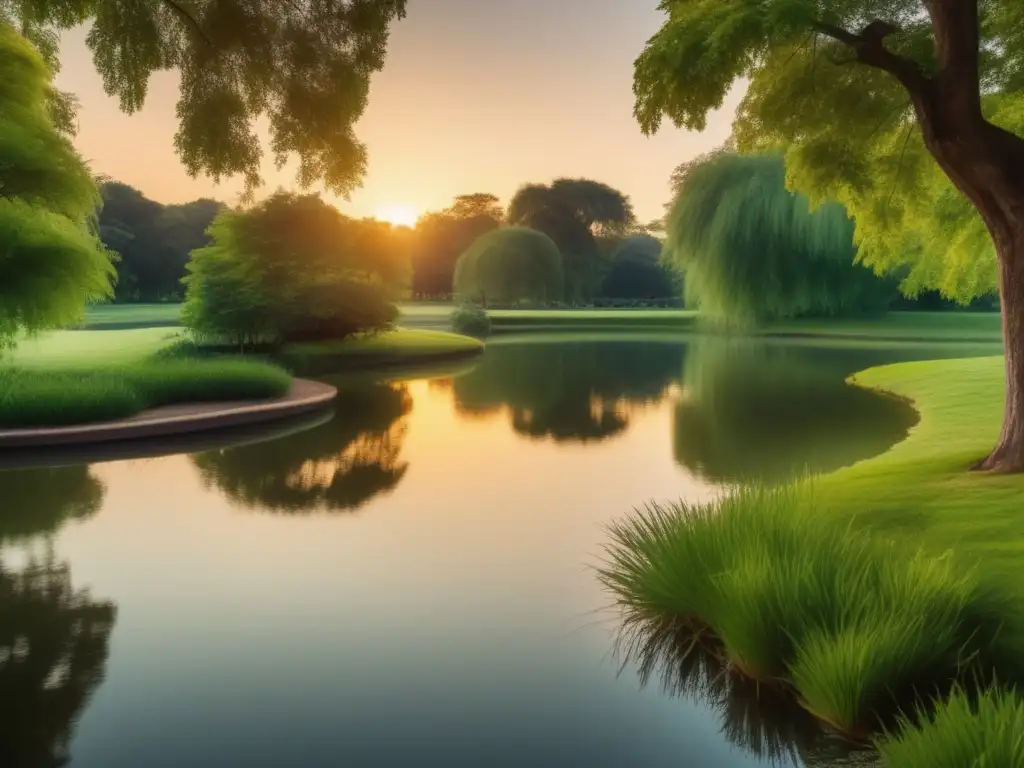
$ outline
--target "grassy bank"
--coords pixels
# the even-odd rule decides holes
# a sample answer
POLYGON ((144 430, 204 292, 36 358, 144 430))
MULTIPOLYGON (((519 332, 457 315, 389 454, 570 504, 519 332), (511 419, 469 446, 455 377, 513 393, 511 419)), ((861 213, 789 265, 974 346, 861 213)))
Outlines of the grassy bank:
MULTIPOLYGON (((922 757, 889 765, 966 765, 974 762, 928 762, 915 722, 901 722, 899 716, 913 715, 921 701, 944 700, 958 685, 969 690, 993 682, 1024 684, 1024 514, 1024 478, 970 473, 967 469, 991 447, 998 431, 1002 409, 1003 373, 1000 357, 895 364, 857 374, 856 382, 912 400, 922 417, 907 439, 884 454, 796 488, 774 491, 745 491, 710 508, 652 508, 613 528, 609 563, 601 575, 625 609, 628 623, 690 625, 695 639, 714 636, 728 666, 752 678, 786 688, 814 715, 849 735, 865 738, 888 726, 896 735, 883 750, 885 756, 919 753, 922 757)), ((949 717, 970 717, 969 731, 1019 719, 1019 706, 992 695, 999 716, 957 708, 956 699, 923 720, 921 734, 945 727, 949 717)))
POLYGON ((125 330, 129 329, 179 326, 181 322, 180 316, 182 304, 178 303, 158 303, 156 304, 115 304, 95 305, 87 307, 82 328, 90 330, 125 330))
POLYGON ((466 336, 442 331, 400 328, 390 332, 342 340, 289 345, 282 352, 282 360, 297 371, 311 374, 359 369, 413 365, 470 357, 482 352, 485 346, 479 340, 466 336))

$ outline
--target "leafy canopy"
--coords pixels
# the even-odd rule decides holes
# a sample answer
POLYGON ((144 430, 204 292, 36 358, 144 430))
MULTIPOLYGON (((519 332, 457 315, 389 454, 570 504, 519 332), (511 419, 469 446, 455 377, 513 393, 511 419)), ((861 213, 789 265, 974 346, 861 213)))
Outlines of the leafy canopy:
POLYGON ((110 255, 94 235, 94 214, 101 198, 89 170, 53 119, 51 72, 37 50, 7 23, 0 19, 0 347, 12 345, 19 331, 31 332, 79 321, 86 302, 110 296, 113 271, 110 255))
POLYGON ((553 241, 545 234, 528 228, 509 227, 488 232, 476 240, 460 257, 455 269, 454 288, 459 299, 471 303, 497 303, 513 304, 524 301, 534 303, 546 303, 561 298, 564 288, 564 270, 561 253, 553 241))
POLYGON ((744 325, 764 320, 805 315, 831 315, 886 308, 895 287, 854 262, 853 225, 840 204, 827 202, 812 213, 807 199, 786 189, 783 161, 779 155, 744 156, 721 151, 691 163, 680 177, 680 184, 669 218, 665 256, 684 272, 688 298, 700 304, 702 315, 727 324, 744 325))
POLYGON ((520 188, 510 202, 506 219, 510 224, 534 229, 548 235, 558 247, 565 262, 565 276, 566 300, 588 299, 597 288, 605 266, 598 237, 623 234, 636 221, 628 196, 611 187, 593 180, 560 178, 549 185, 529 184, 520 188))
POLYGON ((182 316, 185 324, 201 336, 229 341, 240 346, 341 338, 357 333, 388 328, 398 313, 392 302, 404 291, 409 271, 404 241, 384 222, 350 219, 315 196, 279 192, 249 210, 224 210, 214 221, 210 229, 212 244, 193 252, 186 279, 186 299, 182 316))
POLYGON ((480 236, 499 227, 504 217, 504 213, 496 196, 488 193, 473 193, 455 197, 452 205, 442 211, 429 212, 419 218, 412 236, 412 289, 415 294, 423 296, 447 296, 452 294, 455 266, 462 253, 480 236))
MULTIPOLYGON (((648 43, 635 65, 636 115, 645 133, 655 132, 664 118, 689 129, 704 129, 708 112, 721 106, 729 89, 746 80, 749 84, 733 127, 740 151, 785 150, 788 183, 817 203, 830 199, 842 203, 855 221, 859 260, 883 273, 901 263, 909 266, 901 289, 911 294, 933 287, 962 302, 993 289, 996 278, 992 245, 979 214, 948 180, 926 149, 908 93, 891 73, 864 64, 856 47, 884 37, 884 51, 918 65, 927 75, 937 67, 932 27, 923 0, 761 0, 661 0, 667 21, 648 43)), ((980 0, 983 110, 989 121, 1019 135, 1024 134, 1024 4, 1010 0, 980 0)))
POLYGON ((107 93, 118 98, 122 109, 131 114, 142 107, 153 72, 176 69, 182 74, 175 145, 190 174, 208 173, 214 180, 241 174, 249 191, 260 184, 259 168, 262 152, 255 126, 257 117, 267 118, 274 158, 280 166, 290 157, 298 161, 298 182, 305 188, 320 180, 328 190, 345 195, 358 184, 366 168, 366 149, 352 130, 367 104, 370 76, 383 66, 390 23, 404 16, 406 0, 189 0, 137 0, 0 0, 0 19, 5 17, 29 32, 31 38, 55 59, 56 31, 91 20, 88 44, 107 93))

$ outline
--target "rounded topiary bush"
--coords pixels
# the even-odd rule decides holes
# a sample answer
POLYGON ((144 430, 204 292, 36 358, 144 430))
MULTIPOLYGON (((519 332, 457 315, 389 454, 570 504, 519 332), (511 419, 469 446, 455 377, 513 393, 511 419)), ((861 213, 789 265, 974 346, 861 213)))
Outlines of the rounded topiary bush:
POLYGON ((547 235, 531 229, 519 227, 510 227, 492 231, 478 238, 460 257, 455 269, 454 290, 460 300, 486 305, 490 303, 517 303, 523 301, 542 303, 558 299, 563 295, 565 275, 562 256, 557 246, 547 235))
POLYGON ((474 306, 463 306, 458 308, 452 313, 451 320, 452 328, 455 332, 479 338, 483 338, 490 334, 491 328, 490 316, 483 310, 474 306))

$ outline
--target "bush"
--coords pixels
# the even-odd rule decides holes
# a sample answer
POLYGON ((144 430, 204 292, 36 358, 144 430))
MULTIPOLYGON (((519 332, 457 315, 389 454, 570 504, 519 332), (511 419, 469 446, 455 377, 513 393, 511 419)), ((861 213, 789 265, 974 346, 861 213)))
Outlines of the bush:
POLYGON ((211 225, 212 244, 193 252, 186 277, 186 300, 182 314, 183 323, 204 340, 226 342, 241 348, 292 342, 340 339, 359 333, 387 329, 398 315, 393 301, 403 289, 409 266, 401 239, 385 224, 371 220, 351 220, 316 197, 278 193, 251 210, 222 212, 211 225))
POLYGON ((455 332, 479 338, 483 338, 489 335, 491 330, 491 321, 487 313, 482 309, 470 306, 462 306, 453 311, 451 318, 452 328, 455 332))
POLYGON ((864 736, 916 702, 945 694, 956 681, 965 685, 988 681, 994 673, 1008 681, 1024 680, 1024 671, 1018 653, 1020 618, 1012 601, 951 558, 906 552, 834 522, 814 507, 813 498, 802 488, 740 490, 710 505, 652 506, 612 528, 608 563, 599 573, 627 614, 627 622, 684 622, 710 630, 720 640, 726 663, 753 679, 790 685, 806 708, 844 733, 864 736))
POLYGON ((562 256, 554 242, 548 236, 536 231, 520 227, 510 227, 491 231, 476 240, 462 255, 456 265, 454 280, 454 289, 458 299, 487 306, 493 303, 545 303, 562 297, 565 277, 562 256))
POLYGON ((893 768, 960 768, 964 766, 1024 766, 1024 699, 1012 692, 1002 689, 991 689, 974 698, 960 689, 931 713, 919 713, 920 724, 904 718, 899 734, 880 740, 878 746, 885 766, 893 768))
POLYGON ((266 399, 284 395, 290 388, 291 376, 281 368, 262 362, 213 358, 204 360, 166 359, 121 368, 80 373, 9 369, 0 371, 0 428, 57 427, 129 417, 145 409, 179 403, 266 399))

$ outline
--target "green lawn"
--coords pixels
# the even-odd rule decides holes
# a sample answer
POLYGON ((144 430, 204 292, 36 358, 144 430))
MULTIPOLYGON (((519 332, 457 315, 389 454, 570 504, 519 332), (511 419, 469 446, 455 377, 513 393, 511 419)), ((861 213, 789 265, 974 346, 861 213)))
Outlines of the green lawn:
POLYGON ((120 330, 134 328, 163 327, 180 325, 181 303, 161 303, 159 304, 110 304, 89 306, 86 310, 83 328, 97 330, 120 330))
POLYGON ((289 345, 283 352, 283 360, 300 372, 310 375, 342 371, 346 369, 403 365, 473 356, 483 351, 485 345, 477 339, 444 331, 400 328, 393 331, 375 335, 338 341, 319 342, 289 345))
POLYGON ((1003 362, 1000 356, 897 364, 868 370, 854 376, 856 383, 911 399, 922 417, 907 439, 881 455, 815 481, 815 494, 837 514, 855 516, 858 526, 888 534, 898 534, 937 552, 950 550, 1008 578, 1006 583, 1024 595, 1024 477, 968 472, 969 467, 988 453, 998 436, 1003 406, 1003 362))
POLYGON ((57 331, 45 333, 33 338, 22 340, 15 350, 0 353, 0 367, 15 366, 21 368, 66 370, 128 365, 143 361, 175 343, 180 337, 180 332, 172 328, 159 328, 152 328, 112 331, 57 331))

